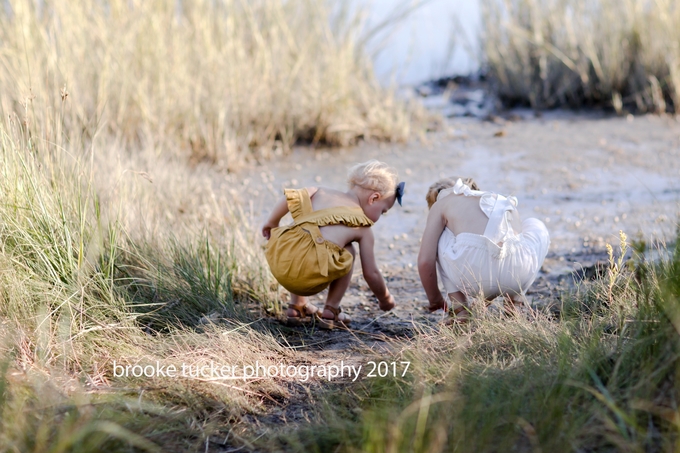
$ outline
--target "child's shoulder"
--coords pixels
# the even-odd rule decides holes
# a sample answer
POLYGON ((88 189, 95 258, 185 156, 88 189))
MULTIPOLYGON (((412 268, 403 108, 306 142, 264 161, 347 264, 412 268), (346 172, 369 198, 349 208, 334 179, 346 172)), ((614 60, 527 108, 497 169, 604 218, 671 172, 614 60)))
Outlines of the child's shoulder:
POLYGON ((335 200, 341 203, 343 202, 352 201, 351 197, 349 197, 347 193, 336 189, 325 187, 319 186, 317 187, 308 187, 307 189, 311 197, 323 198, 329 200, 335 200))
POLYGON ((342 193, 342 192, 329 188, 317 186, 308 186, 297 189, 292 189, 294 188, 284 190, 284 192, 288 192, 293 193, 297 192, 306 191, 310 199, 325 197, 338 193, 342 193))
POLYGON ((302 188, 307 191, 310 196, 311 197, 318 193, 321 194, 329 194, 344 193, 342 192, 331 188, 320 186, 309 186, 302 188))
POLYGON ((344 207, 358 207, 359 205, 356 200, 351 197, 345 192, 330 188, 318 186, 320 187, 311 187, 307 188, 313 205, 315 210, 327 208, 344 207))
POLYGON ((310 186, 305 188, 307 191, 311 199, 319 190, 319 187, 314 186, 310 186))
POLYGON ((338 195, 340 194, 345 195, 345 192, 343 192, 339 190, 327 187, 321 186, 317 186, 313 187, 308 187, 307 190, 310 191, 310 196, 313 190, 314 193, 318 193, 322 195, 338 195))

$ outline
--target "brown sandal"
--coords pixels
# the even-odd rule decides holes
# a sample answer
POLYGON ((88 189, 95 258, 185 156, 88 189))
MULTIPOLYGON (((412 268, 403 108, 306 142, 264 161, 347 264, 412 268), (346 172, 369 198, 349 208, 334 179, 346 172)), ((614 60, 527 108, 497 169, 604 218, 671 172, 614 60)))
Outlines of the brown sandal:
POLYGON ((321 314, 318 319, 320 329, 327 330, 332 330, 336 328, 344 329, 348 329, 351 322, 351 318, 345 314, 341 315, 341 308, 336 308, 328 305, 324 305, 324 310, 330 310, 334 315, 334 319, 325 318, 321 314))
POLYGON ((294 310, 298 312, 300 316, 286 316, 286 326, 296 327, 313 322, 319 317, 319 309, 315 306, 309 303, 302 305, 289 304, 287 308, 294 310))

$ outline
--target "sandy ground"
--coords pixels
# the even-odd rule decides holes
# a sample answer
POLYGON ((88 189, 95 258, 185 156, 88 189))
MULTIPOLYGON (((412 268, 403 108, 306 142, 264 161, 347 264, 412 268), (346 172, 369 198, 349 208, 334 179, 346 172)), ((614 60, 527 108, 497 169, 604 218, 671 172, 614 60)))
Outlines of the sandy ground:
MULTIPOLYGON (((518 196, 521 218, 536 217, 545 222, 551 234, 551 248, 537 280, 527 294, 531 304, 539 310, 558 303, 562 294, 576 283, 579 274, 606 258, 605 243, 617 246, 620 230, 651 245, 674 239, 680 211, 680 121, 670 117, 649 116, 621 118, 598 115, 555 112, 536 117, 530 112, 515 111, 511 115, 515 121, 464 119, 450 120, 440 132, 428 134, 426 141, 407 144, 363 144, 355 148, 326 150, 301 147, 288 155, 230 176, 229 187, 251 213, 253 225, 260 225, 283 188, 322 185, 343 189, 348 166, 374 157, 395 166, 407 184, 403 207, 396 206, 374 226, 377 260, 397 303, 396 309, 383 314, 362 277, 358 264, 341 308, 353 317, 353 331, 321 331, 315 328, 284 328, 274 319, 267 320, 273 329, 280 329, 282 343, 296 348, 298 360, 317 365, 344 363, 365 366, 385 352, 398 353, 404 340, 424 325, 438 325, 443 314, 428 314, 424 309, 427 302, 417 274, 416 259, 428 209, 424 199, 427 187, 439 177, 454 175, 472 176, 483 189, 518 196)), ((291 383, 290 396, 283 405, 272 405, 265 414, 246 416, 246 421, 264 436, 271 429, 309 420, 310 388, 320 382, 291 383)), ((310 299, 321 308, 326 292, 310 299)))
MULTIPOLYGON (((537 308, 558 302, 559 296, 574 280, 573 273, 606 258, 605 243, 617 246, 620 229, 633 238, 643 238, 649 243, 674 239, 680 204, 680 121, 670 117, 647 116, 623 118, 561 112, 546 113, 537 118, 530 112, 517 111, 512 113, 513 121, 499 119, 493 122, 474 119, 449 120, 441 131, 429 134, 424 142, 408 144, 364 144, 350 149, 318 150, 301 147, 290 154, 248 171, 240 182, 243 196, 247 199, 256 224, 260 224, 283 187, 326 186, 343 189, 348 166, 373 158, 385 161, 397 168, 406 185, 403 207, 396 206, 374 226, 378 263, 397 302, 397 307, 389 313, 382 313, 361 275, 360 266, 356 266, 351 286, 342 304, 343 310, 352 316, 355 333, 345 333, 304 330, 291 331, 286 341, 308 344, 316 360, 336 358, 354 345, 381 347, 381 339, 408 336, 414 327, 413 321, 431 323, 441 319, 441 315, 430 315, 425 312, 426 299, 417 275, 416 260, 427 213, 424 197, 427 187, 439 177, 457 175, 474 177, 482 189, 518 196, 521 218, 536 217, 545 222, 551 234, 551 247, 538 279, 528 293, 529 302, 537 308)), ((321 307, 325 297, 323 293, 310 299, 321 307)))

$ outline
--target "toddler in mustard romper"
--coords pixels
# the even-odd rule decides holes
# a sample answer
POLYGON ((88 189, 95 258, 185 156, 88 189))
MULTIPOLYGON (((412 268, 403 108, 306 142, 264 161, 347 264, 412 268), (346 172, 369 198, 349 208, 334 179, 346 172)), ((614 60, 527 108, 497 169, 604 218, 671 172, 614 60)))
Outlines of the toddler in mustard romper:
POLYGON ((319 187, 284 190, 284 197, 276 205, 262 229, 263 236, 267 238, 266 257, 272 273, 280 284, 292 294, 287 316, 289 325, 298 325, 303 322, 318 319, 321 328, 346 327, 351 320, 338 307, 349 285, 352 273, 355 253, 353 242, 359 243, 363 274, 369 286, 379 300, 380 308, 387 311, 394 307, 394 302, 378 269, 373 252, 374 237, 370 228, 398 199, 400 203, 404 183, 396 184, 396 172, 385 164, 374 160, 352 167, 348 178, 349 190, 345 192, 319 187), (315 307, 307 302, 306 296, 317 294, 329 287, 327 302, 322 313, 315 307), (280 220, 287 212, 291 213, 294 224, 278 227, 280 220))
POLYGON ((352 270, 353 255, 343 247, 324 239, 318 227, 339 224, 351 227, 369 227, 374 224, 363 212, 360 207, 340 206, 313 211, 310 197, 307 189, 288 189, 284 191, 288 207, 295 223, 289 226, 273 229, 266 250, 266 256, 272 273, 283 287, 292 293, 302 296, 314 295, 322 291, 333 281, 344 276, 352 270))

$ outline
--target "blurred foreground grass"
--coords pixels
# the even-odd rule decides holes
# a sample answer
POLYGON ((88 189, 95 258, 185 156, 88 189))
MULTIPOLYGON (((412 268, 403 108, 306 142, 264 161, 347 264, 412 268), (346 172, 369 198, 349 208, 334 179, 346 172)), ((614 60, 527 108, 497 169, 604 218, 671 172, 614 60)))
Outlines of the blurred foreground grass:
MULTIPOLYGON (((35 143, 19 129, 11 131, 0 126, 0 350, 3 366, 0 375, 0 451, 131 451, 133 447, 152 451, 188 451, 206 443, 213 434, 237 440, 244 427, 237 422, 244 413, 259 412, 264 400, 288 395, 284 385, 273 381, 240 383, 234 386, 192 378, 169 379, 157 376, 113 377, 113 365, 156 364, 201 366, 212 361, 237 365, 280 362, 291 355, 258 321, 265 311, 277 312, 279 295, 262 265, 263 261, 245 217, 235 208, 227 219, 221 213, 226 201, 207 191, 208 205, 196 201, 183 218, 171 223, 166 215, 173 207, 161 203, 148 180, 137 186, 124 178, 131 172, 120 168, 110 173, 95 165, 96 158, 85 161, 47 142, 35 143), (139 219, 125 210, 145 212, 141 227, 125 229, 139 219), (101 198, 95 188, 109 185, 112 176, 114 188, 101 198), (210 320, 225 319, 217 329, 210 320)), ((199 178, 186 166, 172 167, 176 178, 192 181, 199 178)))
POLYGON ((256 235, 226 172, 250 155, 263 156, 301 140, 343 145, 361 137, 400 140, 411 135, 415 111, 375 84, 359 38, 360 20, 316 2, 183 2, 180 11, 170 2, 33 2, 18 0, 0 9, 0 364, 0 450, 29 452, 104 451, 192 451, 231 446, 246 449, 408 451, 468 450, 477 451, 588 449, 668 450, 675 444, 678 425, 676 379, 680 257, 658 266, 641 263, 637 281, 624 268, 574 295, 565 295, 561 318, 499 319, 481 314, 465 328, 423 331, 399 347, 416 372, 403 379, 367 380, 352 388, 332 387, 305 401, 323 424, 294 423, 257 429, 282 434, 274 440, 258 439, 250 420, 292 397, 291 384, 277 379, 231 383, 188 378, 113 377, 113 361, 125 365, 154 363, 203 365, 212 361, 237 365, 299 363, 299 351, 281 345, 280 335, 259 322, 263 315, 279 311, 281 296, 266 268, 256 235))

